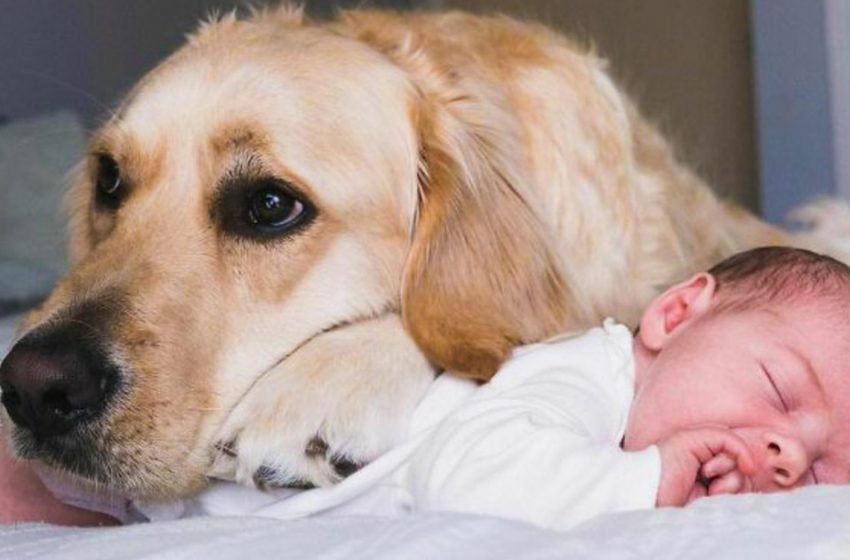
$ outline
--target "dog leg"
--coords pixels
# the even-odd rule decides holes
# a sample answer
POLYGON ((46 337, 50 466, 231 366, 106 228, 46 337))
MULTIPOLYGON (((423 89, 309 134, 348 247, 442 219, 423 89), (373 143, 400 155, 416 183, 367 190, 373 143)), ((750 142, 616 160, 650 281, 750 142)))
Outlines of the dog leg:
POLYGON ((413 410, 436 373, 403 329, 400 318, 393 314, 340 327, 318 335, 257 381, 231 413, 216 438, 218 452, 208 475, 259 487, 306 486, 325 486, 335 483, 379 455, 404 437, 413 410))

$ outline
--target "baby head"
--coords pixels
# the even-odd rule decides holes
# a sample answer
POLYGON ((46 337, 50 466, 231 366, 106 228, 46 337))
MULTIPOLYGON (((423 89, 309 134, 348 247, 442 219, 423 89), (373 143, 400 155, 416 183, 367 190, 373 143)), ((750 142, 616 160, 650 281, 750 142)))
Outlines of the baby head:
POLYGON ((625 449, 636 450, 663 441, 679 431, 703 427, 729 428, 745 442, 756 462, 756 474, 750 477, 749 488, 755 491, 776 491, 816 483, 850 483, 850 272, 850 268, 834 259, 799 249, 768 247, 740 253, 670 289, 654 300, 644 313, 635 342, 636 390, 624 440, 625 449))

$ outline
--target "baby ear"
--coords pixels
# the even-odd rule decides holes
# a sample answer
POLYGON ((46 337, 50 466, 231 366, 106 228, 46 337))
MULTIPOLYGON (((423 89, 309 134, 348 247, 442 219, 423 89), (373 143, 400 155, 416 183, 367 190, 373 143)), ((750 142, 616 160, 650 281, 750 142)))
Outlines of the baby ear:
POLYGON ((704 314, 711 306, 716 289, 716 280, 711 274, 704 272, 696 275, 686 281, 671 287, 652 301, 645 311, 641 319, 639 336, 646 347, 651 350, 656 351, 660 350, 675 331, 692 320, 704 314))

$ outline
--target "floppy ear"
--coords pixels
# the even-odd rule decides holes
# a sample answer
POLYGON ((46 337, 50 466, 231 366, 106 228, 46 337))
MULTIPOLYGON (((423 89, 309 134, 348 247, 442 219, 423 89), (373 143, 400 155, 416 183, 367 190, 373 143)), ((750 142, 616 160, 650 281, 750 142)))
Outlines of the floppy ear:
POLYGON ((517 138, 508 120, 470 96, 448 92, 441 96, 424 94, 423 107, 418 119, 421 159, 419 213, 402 283, 402 314, 406 328, 428 358, 445 369, 478 379, 489 379, 508 356, 513 345, 537 341, 561 331, 579 317, 546 228, 526 193, 519 168, 522 150, 510 150, 504 139, 517 138))
POLYGON ((415 96, 412 114, 419 136, 420 164, 418 213, 412 236, 412 244, 402 277, 401 312, 405 327, 426 356, 441 368, 486 381, 493 375, 515 345, 542 340, 572 326, 585 325, 594 315, 576 299, 561 268, 561 261, 551 245, 551 236, 526 191, 521 163, 525 155, 518 141, 520 133, 514 114, 503 108, 512 105, 501 93, 487 86, 488 80, 475 77, 472 65, 460 71, 440 67, 409 25, 401 25, 392 13, 358 10, 341 13, 342 31, 375 48, 408 74, 415 96))

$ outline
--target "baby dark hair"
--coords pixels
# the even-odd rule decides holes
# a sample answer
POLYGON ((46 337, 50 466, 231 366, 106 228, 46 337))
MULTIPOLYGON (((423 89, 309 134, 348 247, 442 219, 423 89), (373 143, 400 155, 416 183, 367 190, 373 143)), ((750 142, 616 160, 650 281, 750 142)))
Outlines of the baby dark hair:
POLYGON ((787 247, 762 247, 736 254, 718 263, 708 271, 715 278, 721 306, 750 307, 773 303, 784 303, 799 297, 815 295, 850 298, 850 267, 834 258, 807 250, 787 247))

